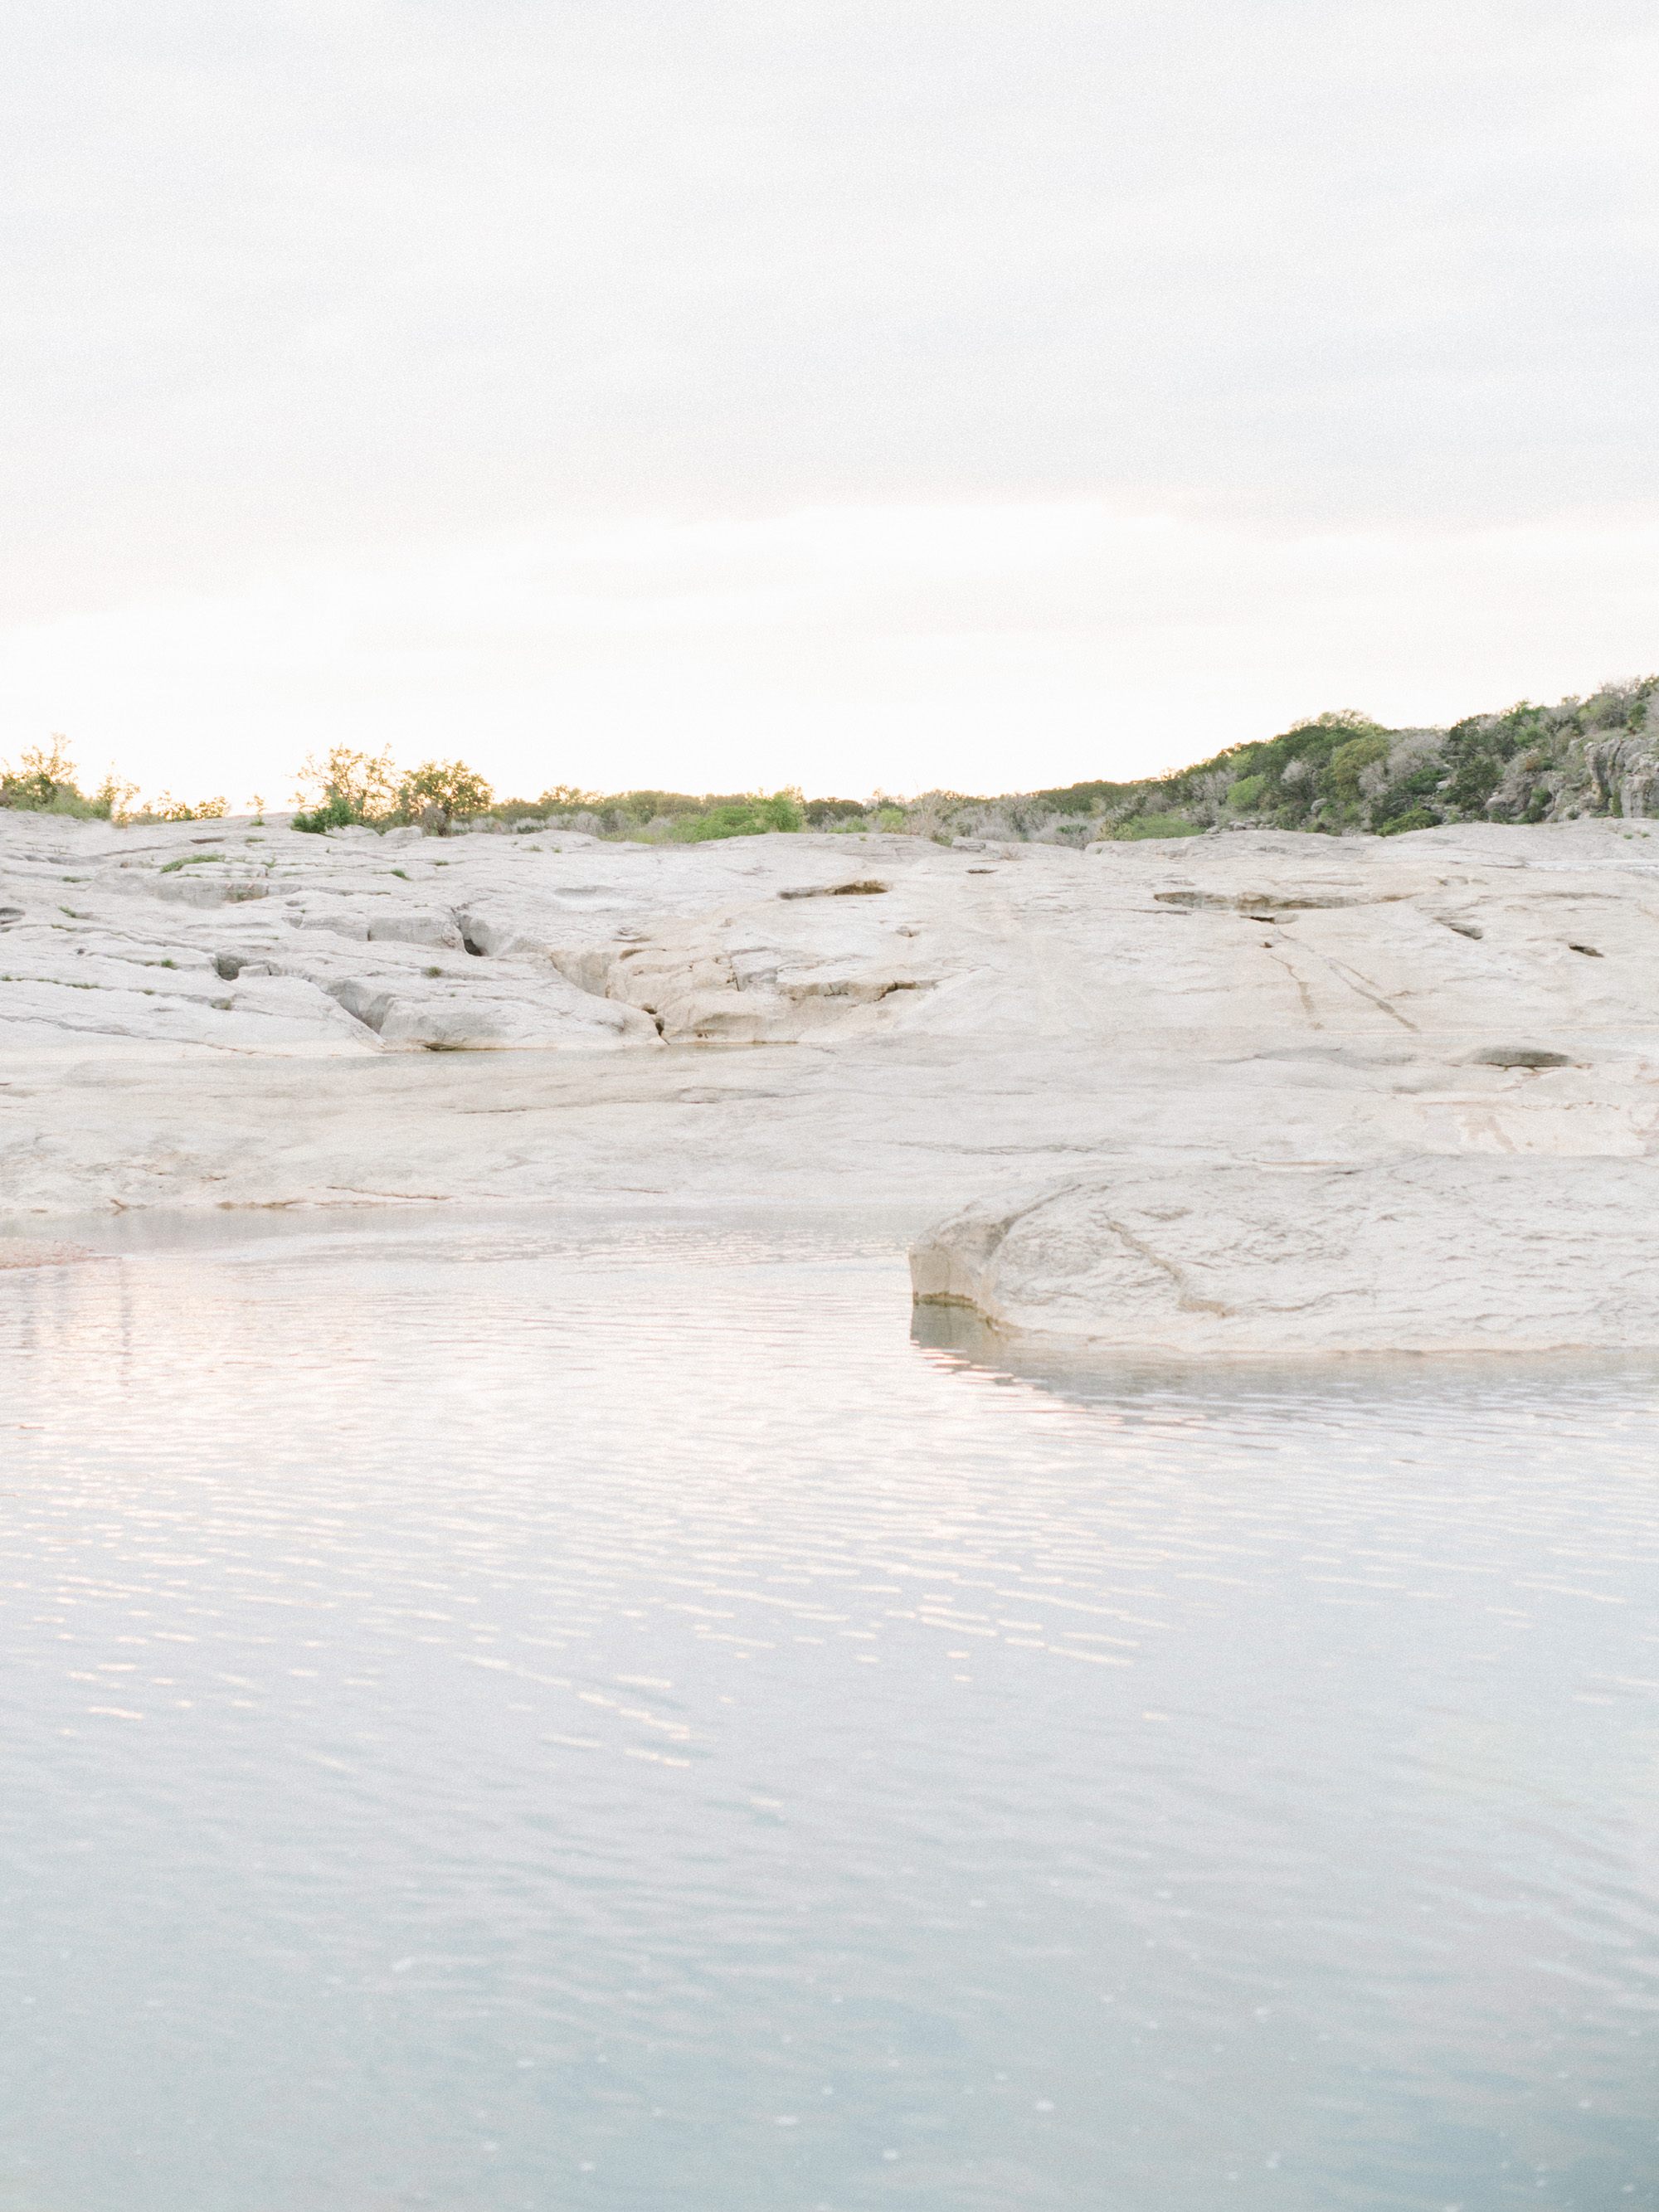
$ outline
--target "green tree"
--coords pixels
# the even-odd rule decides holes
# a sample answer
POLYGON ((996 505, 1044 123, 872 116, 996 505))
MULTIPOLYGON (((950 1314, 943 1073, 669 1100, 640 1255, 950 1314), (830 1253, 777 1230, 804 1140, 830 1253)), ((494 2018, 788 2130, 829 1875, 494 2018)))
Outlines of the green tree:
POLYGON ((128 807, 138 787, 119 778, 112 767, 98 790, 89 797, 82 793, 76 784, 75 766, 67 751, 67 740, 59 733, 53 733, 49 744, 24 750, 15 769, 0 763, 0 807, 45 811, 77 818, 104 818, 123 823, 129 818, 128 807))
POLYGON ((128 819, 131 802, 138 794, 138 786, 120 777, 112 764, 102 783, 90 802, 94 812, 118 823, 123 823, 128 819))
POLYGON ((393 812, 398 799, 398 775, 388 747, 374 757, 339 745, 330 750, 321 762, 309 755, 299 769, 300 799, 313 793, 312 819, 296 818, 295 827, 322 829, 372 821, 393 812))
POLYGON ((428 761, 404 775, 398 793, 398 810, 410 821, 422 821, 441 836, 448 836, 453 823, 488 811, 494 797, 492 787, 459 759, 449 762, 428 761))
POLYGON ((1331 787, 1335 798, 1346 807, 1358 805, 1360 796, 1360 775, 1364 769, 1386 758, 1391 746, 1389 737, 1377 730, 1361 734, 1336 747, 1330 755, 1328 767, 1331 787))
POLYGON ((49 747, 39 746, 23 751, 15 769, 8 765, 0 769, 0 805, 35 811, 49 809, 59 793, 74 798, 80 797, 75 783, 75 766, 67 751, 67 741, 62 734, 53 732, 49 747))

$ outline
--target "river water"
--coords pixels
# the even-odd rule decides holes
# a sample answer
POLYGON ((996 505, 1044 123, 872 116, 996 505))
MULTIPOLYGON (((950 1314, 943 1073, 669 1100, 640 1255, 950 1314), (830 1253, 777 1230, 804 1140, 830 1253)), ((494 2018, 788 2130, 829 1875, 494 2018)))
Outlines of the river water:
POLYGON ((1352 1362, 1198 1374, 1026 1364, 943 1315, 914 1337, 902 1243, 883 1222, 545 1215, 215 1231, 141 1224, 105 1264, 0 1278, 4 1793, 0 1794, 0 2207, 6 2212, 1309 2212, 1659 2206, 1659 1367, 1352 1362))

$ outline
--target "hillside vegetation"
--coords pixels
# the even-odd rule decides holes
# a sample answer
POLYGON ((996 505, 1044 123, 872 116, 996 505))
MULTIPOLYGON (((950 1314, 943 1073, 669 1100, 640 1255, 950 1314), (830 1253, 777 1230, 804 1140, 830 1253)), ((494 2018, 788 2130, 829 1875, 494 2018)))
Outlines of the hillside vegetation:
POLYGON ((133 809, 138 787, 123 781, 112 767, 100 786, 88 793, 81 791, 64 736, 55 732, 47 744, 25 750, 15 765, 0 762, 0 808, 49 813, 76 818, 155 822, 223 817, 228 811, 228 801, 222 796, 190 803, 164 793, 144 808, 133 809))
MULTIPOLYGON (((1645 677, 1547 707, 1526 702, 1439 728, 1389 728, 1353 710, 1325 711, 1265 740, 1245 743, 1160 776, 984 796, 936 789, 912 799, 805 798, 799 789, 701 795, 647 788, 603 794, 560 784, 531 798, 497 799, 490 786, 461 759, 398 769, 387 751, 374 757, 339 747, 300 770, 311 805, 292 818, 301 830, 419 823, 432 834, 559 827, 613 840, 689 842, 772 832, 898 833, 935 838, 977 837, 1070 843, 1189 836, 1223 827, 1266 827, 1326 835, 1394 835, 1470 820, 1535 823, 1583 816, 1659 815, 1659 677, 1645 677)), ((63 739, 24 756, 16 769, 0 768, 0 806, 128 821, 216 818, 228 811, 222 797, 186 804, 167 794, 135 811, 136 789, 111 773, 94 793, 81 793, 63 739)))
POLYGON ((493 808, 503 824, 535 818, 605 836, 673 840, 801 827, 831 832, 898 831, 948 841, 957 836, 1073 843, 1193 835, 1221 826, 1267 827, 1323 834, 1401 834, 1447 823, 1487 821, 1537 823, 1586 815, 1659 814, 1659 708, 1648 719, 1659 677, 1648 677, 1547 707, 1528 702, 1467 718, 1446 728, 1390 729, 1353 710, 1326 711, 1267 739, 1244 744, 1163 775, 1128 781, 1097 781, 994 797, 934 790, 911 800, 804 798, 799 792, 702 798, 654 790, 602 794, 562 789, 493 808))
POLYGON ((1352 709, 1321 714, 1266 740, 1242 744, 1167 775, 1129 782, 1095 781, 989 799, 930 793, 906 809, 906 825, 924 832, 1073 842, 1189 835, 1221 826, 1263 827, 1326 834, 1401 834, 1454 822, 1487 821, 1533 823, 1579 817, 1659 814, 1659 707, 1648 720, 1659 677, 1650 677, 1546 707, 1529 702, 1467 718, 1446 728, 1390 729, 1352 709))

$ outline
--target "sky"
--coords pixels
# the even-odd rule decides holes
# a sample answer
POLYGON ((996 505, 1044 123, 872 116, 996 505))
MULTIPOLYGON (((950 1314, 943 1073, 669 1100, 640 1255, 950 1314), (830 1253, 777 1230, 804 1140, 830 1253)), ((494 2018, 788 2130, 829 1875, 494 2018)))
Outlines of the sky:
POLYGON ((1408 726, 1577 691, 1659 665, 1659 441, 1655 440, 1659 19, 1650 4, 1316 0, 13 0, 0 33, 0 759, 63 731, 88 782, 112 761, 146 789, 283 801, 302 757, 332 744, 469 759, 502 789, 803 787, 811 793, 1012 789, 1157 771, 1340 706, 1408 726))

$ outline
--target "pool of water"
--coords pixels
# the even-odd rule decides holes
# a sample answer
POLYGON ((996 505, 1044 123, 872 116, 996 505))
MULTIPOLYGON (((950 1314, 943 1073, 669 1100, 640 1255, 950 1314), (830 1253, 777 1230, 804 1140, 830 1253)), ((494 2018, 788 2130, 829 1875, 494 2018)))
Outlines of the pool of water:
POLYGON ((545 1216, 150 1238, 99 1266, 0 1277, 0 2207, 6 2212, 1178 2212, 1659 2206, 1659 1368, 1366 1363, 1197 1374, 1024 1364, 945 1315, 913 1331, 902 1244, 882 1223, 545 1216))

